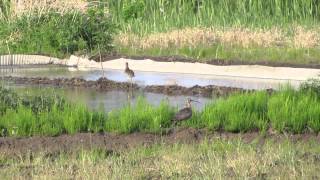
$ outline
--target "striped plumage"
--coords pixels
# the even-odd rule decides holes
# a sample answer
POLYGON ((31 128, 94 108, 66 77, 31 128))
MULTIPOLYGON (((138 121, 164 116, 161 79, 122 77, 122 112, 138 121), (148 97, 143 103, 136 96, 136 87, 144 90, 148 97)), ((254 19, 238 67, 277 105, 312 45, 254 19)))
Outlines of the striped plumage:
POLYGON ((193 100, 189 98, 188 98, 186 103, 186 107, 178 111, 175 115, 174 119, 172 120, 174 124, 175 124, 182 121, 187 120, 192 117, 192 109, 191 104, 192 100, 194 102, 199 102, 194 100, 193 100))
POLYGON ((125 73, 127 74, 130 79, 131 79, 135 76, 134 71, 129 68, 128 62, 126 62, 125 73))

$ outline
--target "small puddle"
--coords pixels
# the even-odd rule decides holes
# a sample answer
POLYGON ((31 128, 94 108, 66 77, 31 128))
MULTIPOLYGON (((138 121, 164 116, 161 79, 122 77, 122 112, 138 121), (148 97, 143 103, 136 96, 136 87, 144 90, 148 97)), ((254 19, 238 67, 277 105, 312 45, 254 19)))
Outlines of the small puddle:
MULTIPOLYGON (((161 94, 154 93, 150 93, 139 91, 135 91, 131 93, 123 91, 114 91, 102 92, 96 91, 92 89, 76 88, 56 88, 48 88, 48 92, 53 89, 56 93, 64 95, 69 101, 74 102, 80 102, 85 104, 91 109, 95 110, 103 108, 107 112, 112 110, 119 109, 126 105, 130 103, 135 103, 138 97, 143 97, 151 104, 156 106, 160 104, 164 100, 168 100, 169 104, 174 107, 184 107, 187 98, 191 98, 200 102, 201 103, 194 103, 193 106, 194 109, 199 110, 203 109, 206 104, 212 100, 208 98, 189 96, 169 96, 161 94), (128 95, 132 96, 129 99, 128 95)), ((9 85, 5 86, 15 89, 19 94, 34 94, 38 92, 42 92, 46 91, 46 87, 35 86, 9 85)))
MULTIPOLYGON (((167 73, 151 72, 147 72, 135 71, 136 76, 133 81, 140 86, 155 85, 177 85, 187 87, 191 87, 196 85, 203 86, 212 85, 230 87, 234 87, 248 89, 267 89, 271 88, 276 89, 281 85, 286 84, 290 84, 294 87, 298 87, 302 81, 265 79, 257 78, 230 77, 224 76, 202 75, 189 74, 167 73)), ((83 71, 79 71, 74 68, 56 67, 40 67, 36 68, 26 68, 4 69, 0 69, 0 75, 3 76, 36 77, 61 78, 71 78, 73 77, 82 78, 86 80, 96 80, 103 76, 103 72, 98 70, 83 71)), ((105 69, 104 74, 108 79, 120 82, 130 81, 122 71, 118 70, 105 69)))

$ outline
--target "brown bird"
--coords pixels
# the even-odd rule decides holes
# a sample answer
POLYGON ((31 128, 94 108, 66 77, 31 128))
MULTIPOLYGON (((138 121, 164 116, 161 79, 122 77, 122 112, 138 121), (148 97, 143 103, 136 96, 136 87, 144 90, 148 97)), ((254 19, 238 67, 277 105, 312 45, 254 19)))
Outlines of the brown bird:
POLYGON ((124 71, 128 76, 130 79, 132 84, 132 78, 135 77, 134 71, 129 68, 128 62, 126 62, 126 64, 125 71, 124 71))
POLYGON ((186 105, 186 107, 178 111, 175 115, 174 119, 172 120, 174 124, 175 124, 182 121, 186 120, 192 117, 192 111, 191 102, 196 102, 200 103, 200 102, 193 100, 189 98, 187 98, 186 105))

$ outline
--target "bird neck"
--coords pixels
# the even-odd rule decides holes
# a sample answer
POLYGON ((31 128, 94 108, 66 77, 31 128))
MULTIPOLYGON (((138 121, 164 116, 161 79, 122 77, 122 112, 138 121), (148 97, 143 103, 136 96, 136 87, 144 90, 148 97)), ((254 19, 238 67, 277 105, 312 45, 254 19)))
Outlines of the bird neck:
POLYGON ((191 108, 191 103, 189 102, 187 102, 186 105, 187 108, 191 108))

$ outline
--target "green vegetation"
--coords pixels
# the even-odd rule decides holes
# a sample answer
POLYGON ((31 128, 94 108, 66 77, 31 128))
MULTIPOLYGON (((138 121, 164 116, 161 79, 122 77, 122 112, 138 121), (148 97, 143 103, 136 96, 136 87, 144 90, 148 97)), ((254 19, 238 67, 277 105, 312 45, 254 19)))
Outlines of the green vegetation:
POLYGON ((208 27, 214 26, 219 27, 242 26, 243 27, 268 27, 292 25, 294 23, 309 25, 318 25, 318 20, 320 17, 320 6, 318 2, 313 0, 273 0, 267 1, 259 0, 255 1, 247 0, 182 0, 178 1, 162 0, 157 1, 141 0, 108 0, 110 10, 114 20, 120 24, 122 30, 126 32, 133 32, 141 35, 152 32, 163 32, 174 29, 178 29, 186 27, 197 27, 201 26, 208 27))
MULTIPOLYGON (((98 4, 88 8, 58 13, 48 7, 49 10, 44 12, 34 9, 20 16, 10 16, 14 8, 10 6, 10 0, 1 0, 0 6, 0 54, 17 53, 42 54, 63 57, 73 54, 83 54, 96 55, 99 49, 104 53, 109 53, 112 48, 121 54, 144 56, 142 55, 160 56, 177 55, 204 61, 210 59, 238 60, 255 62, 260 61, 284 62, 298 64, 319 63, 320 56, 319 51, 320 39, 319 32, 320 4, 314 0, 273 0, 267 1, 259 0, 255 1, 249 0, 181 0, 177 1, 161 0, 156 1, 142 0, 100 0, 98 4)), ((87 1, 93 4, 98 2, 87 1)))
POLYGON ((22 136, 45 135, 55 136, 64 133, 89 132, 98 132, 102 129, 102 124, 105 120, 105 117, 102 113, 89 111, 86 107, 80 104, 72 104, 65 101, 65 99, 56 95, 43 95, 45 94, 29 97, 20 97, 10 98, 14 92, 6 93, 10 90, 2 90, 5 94, 0 95, 1 101, 0 106, 2 110, 0 114, 0 120, 1 136, 22 136), (8 99, 7 101, 3 101, 3 99, 8 99), (8 93, 10 97, 6 97, 8 93))
POLYGON ((320 6, 317 1, 309 0, 304 1, 298 0, 277 0, 265 1, 259 0, 255 1, 247 0, 205 0, 157 1, 139 0, 135 1, 129 0, 112 0, 108 3, 113 20, 119 24, 121 32, 120 36, 115 37, 117 50, 121 53, 129 55, 144 55, 159 56, 178 55, 203 61, 210 59, 241 60, 246 61, 266 61, 299 63, 298 64, 319 62, 320 55, 318 52, 320 42, 319 29, 320 6))
POLYGON ((265 113, 267 112, 268 97, 266 92, 258 92, 250 94, 239 94, 233 95, 226 99, 220 99, 215 102, 210 104, 206 106, 202 114, 201 118, 204 122, 205 126, 211 129, 217 130, 218 129, 223 129, 227 131, 238 132, 243 131, 243 132, 256 129, 265 130, 268 124, 268 119, 265 113))
POLYGON ((280 63, 278 62, 286 63, 303 64, 307 64, 311 63, 314 64, 319 62, 320 52, 318 48, 299 48, 299 49, 290 47, 286 48, 272 47, 254 47, 246 48, 237 46, 233 47, 230 47, 226 45, 216 45, 208 46, 200 45, 196 47, 161 48, 155 47, 146 49, 142 49, 131 47, 118 47, 120 53, 130 56, 149 56, 158 57, 175 56, 177 55, 199 61, 200 62, 204 62, 215 59, 233 60, 237 60, 252 63, 262 61, 267 61, 273 63, 280 63))
MULTIPOLYGON (((171 127, 171 119, 173 119, 175 108, 169 106, 168 102, 163 101, 159 106, 155 107, 147 103, 143 98, 139 98, 135 104, 130 104, 118 110, 115 110, 108 113, 101 111, 92 111, 80 103, 70 103, 66 101, 62 97, 55 95, 47 95, 19 96, 15 93, 7 89, 1 88, 0 95, 1 100, 0 107, 0 128, 3 136, 11 136, 58 135, 63 133, 92 132, 116 132, 120 133, 147 132, 159 133, 171 127)), ((257 131, 264 132, 271 128, 279 132, 288 132, 295 133, 314 132, 318 133, 320 130, 320 98, 318 93, 312 89, 319 85, 314 81, 310 81, 302 86, 299 91, 288 88, 275 92, 270 95, 264 91, 259 91, 232 95, 228 97, 218 99, 208 104, 202 111, 196 112, 190 120, 182 123, 183 126, 189 126, 197 128, 208 128, 211 130, 222 130, 230 132, 240 132, 257 131)))
POLYGON ((15 157, 10 157, 3 155, 0 151, 0 176, 3 179, 49 179, 53 178, 62 179, 71 179, 69 178, 79 179, 183 179, 187 178, 192 179, 300 179, 319 179, 319 155, 320 151, 318 142, 310 141, 306 142, 294 143, 285 140, 274 142, 271 140, 267 140, 263 143, 245 143, 240 140, 222 140, 216 139, 213 141, 205 141, 199 144, 157 144, 150 147, 140 147, 111 153, 101 149, 93 150, 85 150, 75 151, 70 153, 62 152, 52 154, 27 152, 19 154, 15 157))
POLYGON ((98 51, 99 49, 104 52, 109 52, 112 48, 113 35, 115 32, 115 25, 110 20, 109 16, 104 11, 103 7, 96 7, 88 9, 85 13, 76 11, 72 11, 62 14, 52 11, 50 11, 44 14, 33 12, 17 17, 9 21, 0 18, 0 54, 18 53, 37 54, 45 54, 58 57, 64 57, 71 54, 83 54, 98 51))
POLYGON ((137 131, 160 132, 162 127, 166 127, 170 126, 170 121, 173 117, 174 112, 172 107, 169 106, 168 103, 163 101, 158 107, 154 107, 149 104, 143 99, 139 98, 137 102, 134 106, 128 105, 119 110, 113 111, 108 114, 108 118, 105 127, 105 131, 113 131, 125 133, 137 131))
POLYGON ((10 0, 1 0, 0 3, 0 19, 8 19, 8 18, 10 15, 10 0))

